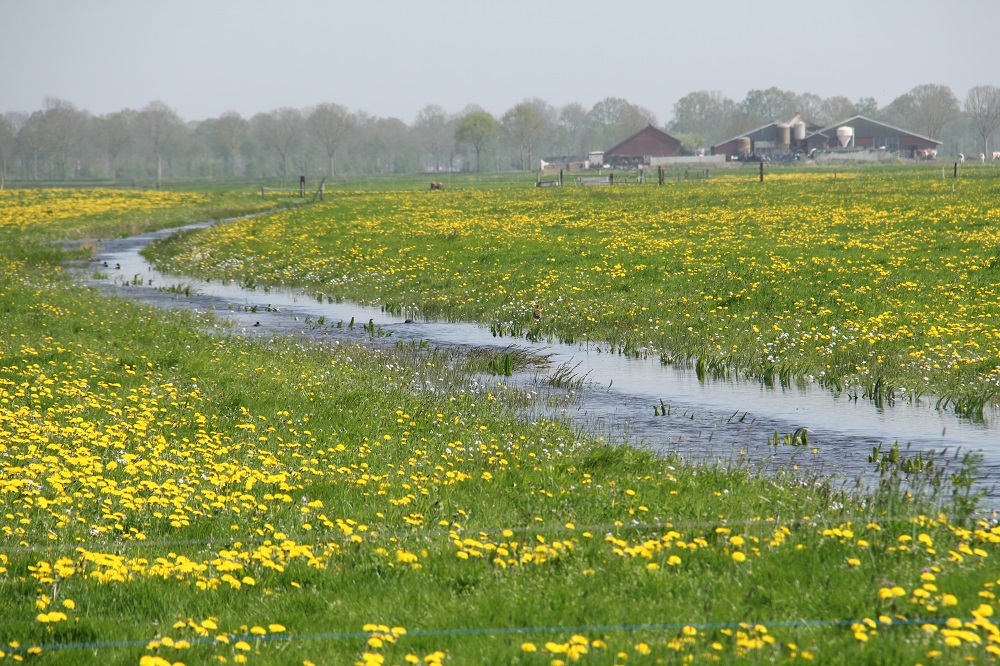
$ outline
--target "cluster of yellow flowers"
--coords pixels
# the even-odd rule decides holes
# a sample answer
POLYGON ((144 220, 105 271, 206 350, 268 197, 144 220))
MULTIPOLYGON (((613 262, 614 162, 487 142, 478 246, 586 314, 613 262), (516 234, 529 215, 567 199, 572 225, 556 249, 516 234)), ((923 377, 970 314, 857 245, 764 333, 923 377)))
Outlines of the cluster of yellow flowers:
MULTIPOLYGON (((116 335, 123 330, 89 313, 93 304, 32 283, 28 315, 39 321, 39 331, 0 329, 0 584, 25 590, 17 616, 0 626, 0 656, 38 653, 20 646, 26 635, 64 641, 82 617, 116 613, 94 599, 153 590, 221 608, 143 628, 144 664, 162 664, 206 646, 216 660, 242 663, 262 652, 266 641, 298 629, 288 619, 219 629, 222 605, 260 604, 279 594, 302 595, 310 577, 358 568, 433 587, 446 573, 518 582, 529 577, 599 581, 604 575, 651 585, 696 579, 701 571, 742 580, 756 568, 802 558, 860 579, 868 615, 850 627, 856 641, 871 644, 890 623, 936 619, 912 630, 932 651, 979 649, 978 656, 1000 652, 995 612, 1000 527, 983 521, 963 527, 939 515, 908 522, 836 522, 766 516, 737 525, 721 515, 697 524, 673 524, 664 498, 688 500, 722 495, 707 483, 682 487, 674 473, 600 480, 563 453, 576 445, 565 427, 540 419, 527 436, 477 422, 454 397, 401 407, 379 395, 365 403, 353 436, 316 428, 316 404, 354 407, 361 390, 335 395, 331 372, 354 373, 350 349, 329 350, 329 367, 317 371, 275 343, 275 365, 267 367, 240 342, 204 342, 214 359, 274 401, 265 411, 203 388, 206 379, 172 374, 163 356, 125 339, 114 351, 91 349, 70 332, 56 333, 54 324, 73 317, 116 335), (475 525, 471 503, 481 510, 499 489, 517 498, 517 507, 495 525, 475 525), (612 518, 613 524, 575 527, 575 510, 590 503, 612 518), (877 561, 903 562, 898 579, 870 585, 877 561), (283 404, 277 387, 309 397, 295 406, 283 404), (503 524, 526 514, 533 526, 503 524), (972 617, 949 617, 965 607, 972 617)), ((562 266, 566 256, 543 252, 554 273, 543 273, 557 318, 579 308, 611 320, 635 308, 614 288, 638 274, 661 275, 665 268, 644 243, 688 257, 678 271, 701 284, 702 294, 669 301, 692 306, 671 319, 726 317, 720 300, 704 298, 711 286, 698 261, 723 272, 755 257, 748 251, 713 259, 757 232, 797 238, 818 233, 803 221, 795 234, 740 218, 722 226, 692 206, 682 214, 664 206, 648 221, 649 203, 632 194, 609 195, 614 211, 579 210, 592 194, 572 193, 555 202, 530 194, 471 193, 437 211, 414 194, 363 195, 340 203, 379 209, 390 221, 415 220, 423 226, 405 233, 412 250, 399 255, 381 250, 382 269, 350 242, 339 257, 352 257, 351 275, 395 275, 403 285, 433 264, 431 250, 453 238, 475 239, 479 259, 448 274, 471 290, 488 283, 498 258, 481 233, 495 222, 506 241, 538 240, 558 233, 574 254, 587 253, 585 268, 562 266), (717 231, 731 242, 695 243, 663 225, 717 231), (493 216, 476 223, 466 211, 493 206, 493 216), (565 240, 575 227, 579 244, 565 240)), ((812 651, 773 637, 778 628, 749 624, 710 630, 690 625, 672 635, 619 647, 607 635, 522 644, 519 656, 556 662, 650 655, 745 656, 769 650, 808 660, 812 651)), ((441 664, 448 651, 401 652, 401 626, 368 624, 359 664, 441 664)), ((295 239, 304 265, 345 271, 312 242, 318 230, 303 223, 295 239)), ((783 290, 810 260, 791 261, 776 254, 765 263, 783 290)), ((280 241, 282 223, 309 221, 314 213, 285 213, 274 222, 253 221, 255 235, 280 241)), ((933 331, 953 337, 987 329, 943 318, 933 331)), ((527 263, 496 283, 522 297, 527 263)), ((378 238, 374 217, 344 237, 353 242, 378 238)), ((236 226, 220 231, 228 244, 249 242, 236 226)), ((832 302, 801 305, 818 317, 827 317, 832 302)), ((844 341, 827 327, 817 334, 824 344, 844 341)), ((959 251, 966 270, 982 259, 959 251)), ((982 339, 982 355, 994 354, 996 341, 982 339)), ((736 196, 721 183, 712 196, 736 196)), ((412 389, 393 369, 400 392, 412 389)), ((965 205, 961 214, 981 219, 965 205)), ((975 242, 989 245, 981 229, 975 242)))
POLYGON ((543 331, 572 340, 588 338, 656 352, 696 354, 721 358, 735 368, 755 371, 777 364, 862 385, 884 375, 911 391, 962 392, 1000 384, 999 305, 1000 210, 982 182, 963 183, 963 195, 955 195, 946 183, 926 178, 832 179, 824 175, 799 174, 775 179, 769 186, 723 178, 688 186, 622 189, 611 192, 496 190, 457 192, 444 199, 408 192, 351 194, 333 198, 323 206, 217 227, 178 251, 172 262, 177 268, 236 281, 252 275, 256 283, 293 284, 369 302, 418 308, 430 316, 480 320, 507 332, 530 326, 533 302, 541 304, 543 331))
POLYGON ((42 228, 50 232, 57 232, 63 238, 75 238, 81 235, 82 227, 75 225, 74 220, 92 222, 94 218, 113 218, 135 213, 172 209, 178 206, 196 204, 206 200, 206 196, 200 194, 157 191, 132 191, 99 188, 86 190, 68 189, 64 190, 44 189, 0 189, 0 231, 37 233, 42 228))

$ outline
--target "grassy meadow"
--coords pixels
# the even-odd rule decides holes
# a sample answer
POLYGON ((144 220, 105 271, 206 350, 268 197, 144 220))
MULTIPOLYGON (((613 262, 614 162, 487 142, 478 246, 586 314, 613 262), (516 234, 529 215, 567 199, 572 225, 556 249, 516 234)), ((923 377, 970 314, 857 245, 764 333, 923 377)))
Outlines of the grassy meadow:
POLYGON ((157 247, 156 258, 178 269, 251 284, 298 284, 315 293, 419 310, 426 316, 483 320, 506 334, 584 339, 630 352, 645 347, 675 361, 702 358, 706 370, 776 377, 810 374, 832 385, 883 379, 884 385, 949 395, 962 405, 989 395, 998 380, 992 270, 998 186, 987 180, 950 185, 926 175, 863 172, 831 176, 790 173, 756 185, 733 178, 618 189, 450 188, 443 192, 346 190, 292 210, 285 199, 222 192, 0 191, 0 618, 0 662, 135 664, 419 664, 892 663, 951 664, 986 661, 1000 654, 996 593, 1000 580, 1000 528, 961 502, 963 478, 930 473, 904 458, 882 460, 883 483, 871 493, 846 494, 828 481, 786 469, 761 478, 748 465, 769 455, 766 441, 742 461, 698 466, 580 434, 561 422, 525 421, 502 377, 469 376, 460 357, 404 347, 386 351, 292 339, 245 340, 209 316, 155 310, 76 286, 60 262, 88 257, 88 242, 69 250, 53 241, 108 237, 277 205, 271 215, 228 223, 157 247), (943 478, 943 504, 906 492, 943 478))
POLYGON ((934 395, 963 414, 978 415, 1000 386, 1000 178, 961 179, 957 184, 931 169, 770 174, 763 184, 748 176, 611 188, 508 188, 332 193, 323 202, 263 219, 246 220, 163 245, 152 256, 165 268, 245 284, 283 284, 434 318, 479 321, 504 334, 605 343, 625 353, 654 353, 667 362, 698 362, 699 370, 717 375, 746 375, 776 383, 805 377, 836 389, 854 388, 878 401, 934 395), (531 315, 536 302, 544 315, 537 323, 531 315))

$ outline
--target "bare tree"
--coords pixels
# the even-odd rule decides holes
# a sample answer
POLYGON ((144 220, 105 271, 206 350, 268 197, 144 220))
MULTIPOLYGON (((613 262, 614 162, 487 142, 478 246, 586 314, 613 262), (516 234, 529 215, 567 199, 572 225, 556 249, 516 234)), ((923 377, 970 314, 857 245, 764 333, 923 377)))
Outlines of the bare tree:
POLYGON ((116 164, 119 157, 132 140, 133 111, 120 111, 98 117, 94 121, 95 132, 102 151, 108 159, 108 165, 109 173, 112 183, 116 182, 117 174, 116 164))
POLYGON ((419 167, 420 147, 412 141, 410 128, 402 121, 396 118, 380 118, 361 112, 358 115, 358 139, 350 143, 350 152, 355 164, 359 166, 359 170, 384 173, 397 173, 411 171, 419 167))
POLYGON ((276 152, 280 156, 282 176, 289 176, 289 160, 291 153, 296 146, 302 134, 304 122, 302 112, 296 109, 288 107, 282 107, 271 112, 255 115, 252 121, 255 131, 262 144, 267 148, 276 152))
POLYGON ((913 99, 913 106, 911 112, 911 119, 915 128, 930 137, 939 137, 945 125, 959 116, 961 110, 959 101, 955 96, 950 87, 936 84, 924 84, 914 87, 909 93, 913 99))
POLYGON ((546 125, 546 120, 535 104, 530 99, 516 105, 504 113, 501 120, 504 129, 518 147, 519 153, 519 169, 530 169, 533 163, 532 156, 536 144, 543 133, 546 125))
POLYGON ((348 136, 356 127, 356 117, 343 106, 333 103, 323 103, 314 108, 308 116, 306 121, 309 132, 322 144, 328 157, 331 177, 336 176, 336 155, 338 150, 348 136))
POLYGON ((655 126, 658 124, 656 114, 648 108, 631 103, 627 103, 620 111, 618 118, 618 127, 623 139, 641 130, 650 125, 655 126))
POLYGON ((0 115, 0 184, 6 179, 8 170, 8 164, 16 149, 16 132, 14 120, 11 114, 0 115))
POLYGON ((183 127, 183 123, 179 115, 162 101, 153 101, 141 110, 138 116, 138 125, 146 142, 152 153, 156 166, 156 184, 159 189, 162 179, 163 161, 165 150, 170 141, 178 137, 183 127))
POLYGON ((28 160, 31 180, 39 180, 39 165, 47 146, 44 138, 43 115, 41 111, 34 111, 21 122, 17 130, 16 141, 18 150, 22 158, 28 160))
POLYGON ((41 119, 43 139, 54 161, 54 175, 62 180, 75 174, 75 169, 71 167, 71 153, 83 143, 88 114, 75 108, 74 104, 62 99, 46 97, 43 101, 43 110, 41 119))
POLYGON ((440 171, 445 160, 454 147, 454 133, 448 115, 444 109, 437 105, 428 105, 419 112, 412 128, 423 150, 430 155, 433 162, 433 171, 440 171))
POLYGON ((858 114, 855 104, 848 98, 843 96, 835 96, 824 99, 820 107, 819 115, 814 118, 805 117, 808 120, 812 120, 823 125, 827 125, 847 119, 858 114))
POLYGON ((806 92, 797 96, 795 108, 795 113, 799 114, 802 118, 809 120, 813 120, 821 115, 824 101, 820 96, 813 93, 806 92))
POLYGON ((249 123, 240 114, 234 111, 229 111, 222 114, 211 128, 211 141, 217 152, 221 154, 229 166, 229 174, 235 177, 238 172, 238 167, 240 148, 247 136, 249 123))
POLYGON ((566 144, 562 152, 567 155, 574 155, 581 156, 587 152, 584 146, 584 140, 589 121, 588 110, 581 104, 577 102, 571 102, 562 107, 559 111, 558 121, 560 126, 564 129, 566 144))
POLYGON ((973 125, 983 141, 983 154, 989 154, 989 138, 1000 125, 1000 88, 992 85, 980 85, 970 89, 966 97, 964 106, 966 112, 969 116, 973 125))

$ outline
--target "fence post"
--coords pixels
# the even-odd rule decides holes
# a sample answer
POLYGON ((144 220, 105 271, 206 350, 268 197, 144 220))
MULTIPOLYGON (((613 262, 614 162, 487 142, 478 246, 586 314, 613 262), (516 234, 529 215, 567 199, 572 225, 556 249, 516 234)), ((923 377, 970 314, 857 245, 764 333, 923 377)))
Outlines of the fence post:
POLYGON ((305 177, 304 175, 300 175, 300 182, 299 180, 300 188, 300 197, 305 197, 305 177))
POLYGON ((760 173, 759 177, 761 182, 765 181, 764 180, 764 164, 762 160, 760 163, 760 168, 759 166, 760 173))
POLYGON ((957 179, 958 175, 958 162, 955 162, 954 165, 954 178, 957 179))

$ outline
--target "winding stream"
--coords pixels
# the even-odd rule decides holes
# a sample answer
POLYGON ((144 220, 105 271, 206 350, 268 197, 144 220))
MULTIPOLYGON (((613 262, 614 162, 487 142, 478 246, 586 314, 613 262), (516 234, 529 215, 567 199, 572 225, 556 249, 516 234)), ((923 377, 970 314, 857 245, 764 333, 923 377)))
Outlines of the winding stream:
MULTIPOLYGON (((205 223, 104 242, 92 268, 87 271, 87 282, 129 298, 164 307, 209 311, 229 319, 243 336, 290 334, 361 341, 372 338, 361 326, 370 321, 393 341, 424 342, 440 347, 488 347, 502 349, 512 346, 550 357, 550 369, 571 369, 573 376, 586 380, 575 386, 574 401, 554 411, 584 429, 662 452, 676 452, 690 459, 746 459, 756 464, 790 463, 842 477, 845 484, 872 472, 867 457, 873 447, 898 442, 901 450, 908 446, 912 453, 946 450, 950 459, 958 449, 982 452, 985 485, 1000 481, 1000 413, 992 407, 981 422, 959 417, 949 410, 938 410, 929 398, 883 407, 811 384, 792 388, 766 387, 753 380, 698 380, 695 371, 662 364, 655 358, 639 359, 607 352, 604 345, 570 345, 494 337, 488 328, 468 323, 406 322, 379 309, 350 303, 322 302, 299 291, 244 289, 239 286, 158 273, 139 253, 147 244, 179 231, 208 227, 205 223), (808 447, 767 446, 776 430, 782 438, 800 428, 808 428, 808 447), (665 415, 653 412, 661 403, 669 407, 665 415), (323 327, 314 323, 324 316, 323 327), (346 325, 353 318, 354 330, 346 325)), ((538 377, 516 378, 525 386, 538 377)), ((539 413, 550 411, 539 398, 539 413)), ((998 496, 991 494, 990 504, 997 504, 998 496)))

